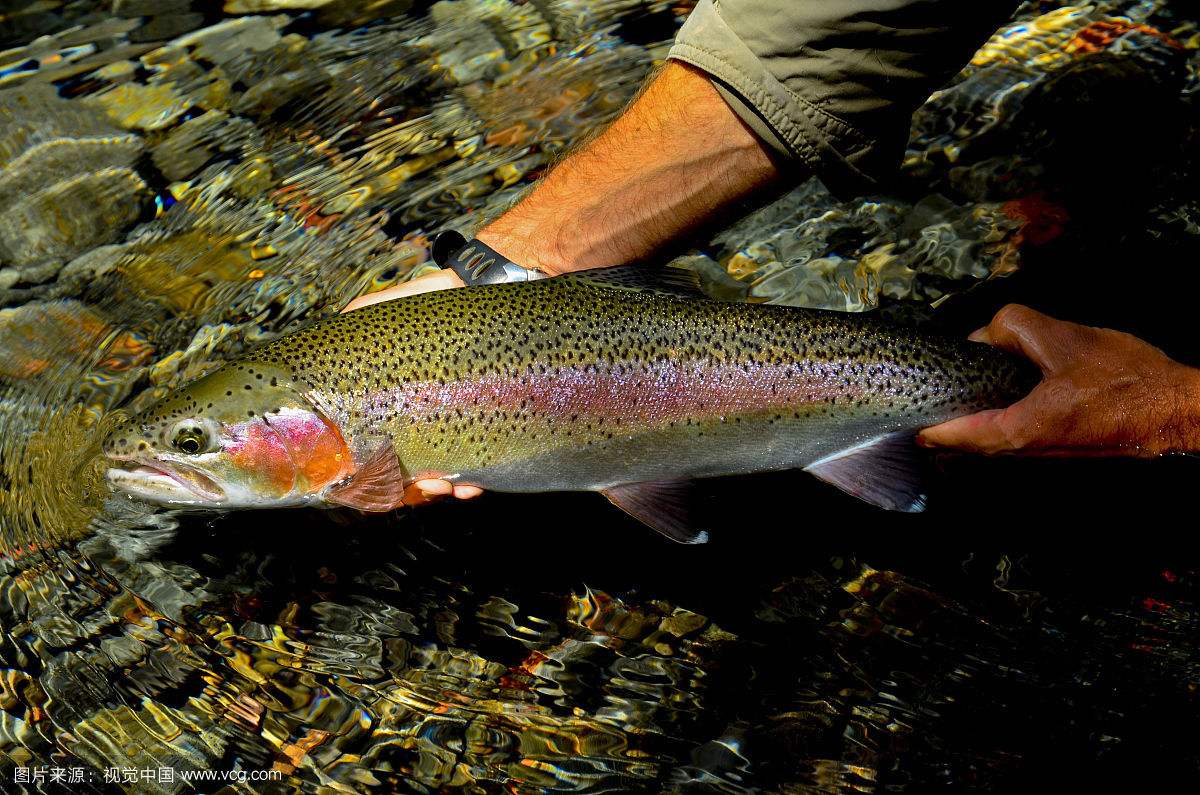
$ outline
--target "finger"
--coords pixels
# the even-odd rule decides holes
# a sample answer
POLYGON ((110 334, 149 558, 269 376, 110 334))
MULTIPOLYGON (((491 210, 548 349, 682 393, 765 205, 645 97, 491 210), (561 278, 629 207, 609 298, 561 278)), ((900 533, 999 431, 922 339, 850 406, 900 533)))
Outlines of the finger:
POLYGON ((435 479, 431 478, 418 480, 413 483, 413 486, 426 497, 437 497, 449 495, 453 493, 454 487, 450 482, 442 479, 435 479))
MULTIPOLYGON (((415 481, 409 488, 418 495, 421 502, 427 502, 442 497, 452 495, 458 499, 473 499, 484 493, 481 488, 471 485, 458 485, 443 479, 428 478, 415 481)), ((405 504, 410 504, 407 499, 405 504)))
POLYGON ((345 307, 342 312, 348 312, 374 304, 431 291, 464 286, 461 278, 451 270, 441 270, 417 278, 399 285, 363 295, 356 298, 345 307))
POLYGON ((407 484, 403 494, 403 504, 407 506, 421 506, 437 500, 451 493, 453 486, 446 481, 439 479, 423 479, 407 484))
POLYGON ((436 499, 436 497, 431 497, 417 488, 414 484, 409 484, 404 490, 402 500, 402 505, 411 507, 424 505, 436 499))
POLYGON ((955 449, 967 452, 986 454, 993 454, 1016 451, 1016 447, 1007 432, 1003 421, 1006 409, 994 409, 954 419, 947 422, 924 429, 918 434, 917 441, 920 446, 955 449))
POLYGON ((1075 324, 1057 320, 1030 308, 1019 304, 1008 304, 997 312, 988 326, 971 336, 975 339, 1029 358, 1045 372, 1050 372, 1056 367, 1062 358, 1059 354, 1063 347, 1063 337, 1074 335, 1075 324))

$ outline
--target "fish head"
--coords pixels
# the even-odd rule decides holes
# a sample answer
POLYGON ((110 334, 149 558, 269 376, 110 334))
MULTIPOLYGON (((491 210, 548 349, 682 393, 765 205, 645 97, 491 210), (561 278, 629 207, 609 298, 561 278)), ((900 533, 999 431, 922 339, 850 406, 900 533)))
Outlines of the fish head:
POLYGON ((282 368, 269 364, 239 362, 230 364, 182 388, 114 428, 104 442, 103 451, 113 464, 106 476, 113 489, 162 505, 203 508, 277 507, 318 502, 323 490, 354 473, 353 455, 337 425, 318 409, 309 391, 282 368))

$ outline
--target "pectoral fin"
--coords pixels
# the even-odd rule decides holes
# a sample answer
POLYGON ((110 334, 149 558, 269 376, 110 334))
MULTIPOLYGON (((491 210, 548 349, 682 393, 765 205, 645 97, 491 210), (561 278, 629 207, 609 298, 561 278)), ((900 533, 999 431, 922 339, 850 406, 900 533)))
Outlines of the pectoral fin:
POLYGON ((391 444, 385 442, 350 478, 330 488, 325 495, 325 501, 369 512, 385 512, 403 506, 404 476, 400 462, 391 444))
POLYGON ((908 512, 924 511, 926 495, 923 490, 919 452, 915 445, 913 433, 899 432, 878 437, 836 453, 807 466, 805 470, 822 480, 869 503, 888 510, 908 512))
POLYGON ((673 541, 689 544, 705 543, 708 539, 707 532, 695 529, 692 524, 689 508, 690 481, 661 481, 624 484, 605 489, 601 492, 617 507, 673 541))

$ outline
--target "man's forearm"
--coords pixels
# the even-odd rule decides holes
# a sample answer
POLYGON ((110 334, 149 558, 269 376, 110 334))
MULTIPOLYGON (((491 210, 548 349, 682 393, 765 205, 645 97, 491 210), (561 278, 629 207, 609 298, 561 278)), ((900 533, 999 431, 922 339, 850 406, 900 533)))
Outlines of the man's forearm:
POLYGON ((727 208, 778 179, 780 173, 764 145, 729 108, 702 72, 671 60, 629 108, 602 133, 551 170, 528 196, 477 234, 478 238, 515 262, 551 273, 615 265, 646 257, 669 242, 697 228, 727 208))

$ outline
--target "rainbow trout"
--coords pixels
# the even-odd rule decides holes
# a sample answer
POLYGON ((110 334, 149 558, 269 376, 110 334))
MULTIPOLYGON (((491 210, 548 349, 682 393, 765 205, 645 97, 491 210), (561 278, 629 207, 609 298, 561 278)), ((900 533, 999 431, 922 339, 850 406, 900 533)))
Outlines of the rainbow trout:
POLYGON ((689 479, 799 468, 882 508, 913 512, 925 507, 912 437, 919 428, 979 410, 1007 405, 1022 396, 1038 379, 1032 365, 987 346, 888 325, 869 317, 786 307, 726 303, 684 296, 677 277, 620 268, 531 282, 432 292, 380 304, 324 320, 262 346, 172 394, 115 430, 105 442, 111 485, 132 495, 166 505, 217 508, 342 505, 375 512, 398 507, 405 485, 428 476, 510 493, 586 489, 602 492, 615 504, 676 541, 703 540, 682 510, 682 487, 689 479))

